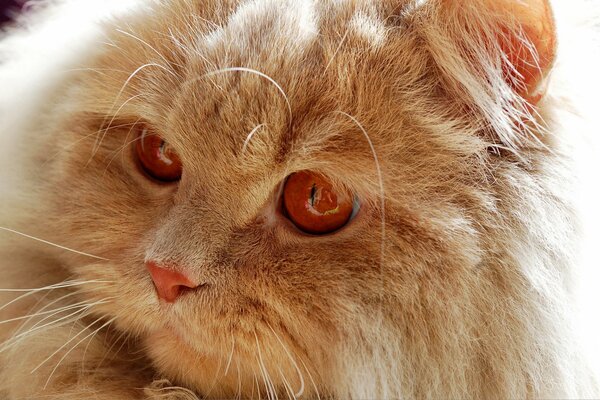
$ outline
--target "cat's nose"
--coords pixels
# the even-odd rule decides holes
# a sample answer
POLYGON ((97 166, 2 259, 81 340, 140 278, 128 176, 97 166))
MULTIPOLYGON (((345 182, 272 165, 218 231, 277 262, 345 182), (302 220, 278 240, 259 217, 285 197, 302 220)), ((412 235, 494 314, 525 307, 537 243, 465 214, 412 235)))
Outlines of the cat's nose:
POLYGON ((150 261, 145 264, 149 271, 157 291, 158 297, 170 303, 175 302, 185 289, 196 289, 199 285, 195 283, 188 277, 184 274, 176 270, 161 267, 154 262, 150 261))

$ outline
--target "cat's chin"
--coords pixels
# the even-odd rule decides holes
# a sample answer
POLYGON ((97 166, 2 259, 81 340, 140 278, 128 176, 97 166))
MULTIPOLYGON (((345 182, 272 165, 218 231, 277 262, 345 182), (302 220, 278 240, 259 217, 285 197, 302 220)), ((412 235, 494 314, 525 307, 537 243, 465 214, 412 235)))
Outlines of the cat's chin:
POLYGON ((223 397, 233 396, 236 392, 231 384, 227 385, 221 378, 219 387, 213 391, 210 386, 215 379, 224 375, 220 370, 219 362, 214 356, 201 351, 190 344, 176 329, 168 328, 163 328, 148 335, 145 339, 145 348, 158 371, 171 381, 192 388, 204 397, 208 396, 223 397))
POLYGON ((178 332, 176 328, 166 327, 149 334, 144 341, 145 347, 157 370, 165 377, 176 384, 191 388, 204 398, 230 398, 234 397, 251 398, 265 394, 265 379, 269 380, 273 390, 285 396, 284 385, 291 387, 296 394, 305 394, 310 390, 288 362, 286 358, 281 359, 267 349, 263 349, 262 354, 258 352, 249 354, 241 348, 236 348, 233 344, 228 348, 198 349, 191 340, 187 340, 182 332, 178 332), (276 369, 272 368, 277 365, 276 369))

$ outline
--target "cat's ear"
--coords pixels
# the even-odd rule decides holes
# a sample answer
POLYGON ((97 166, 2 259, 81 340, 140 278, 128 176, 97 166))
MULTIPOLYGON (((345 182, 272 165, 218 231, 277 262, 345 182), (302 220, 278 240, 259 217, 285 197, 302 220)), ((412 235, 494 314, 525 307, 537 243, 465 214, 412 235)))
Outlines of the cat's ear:
POLYGON ((499 143, 507 148, 516 149, 531 139, 538 141, 543 135, 543 125, 538 113, 531 109, 539 106, 546 93, 548 78, 555 61, 557 43, 555 22, 549 0, 422 0, 409 2, 403 1, 390 15, 399 15, 400 19, 388 18, 391 23, 404 25, 400 32, 413 32, 419 51, 426 51, 436 65, 432 69, 439 77, 440 86, 461 104, 460 109, 466 109, 473 118, 493 143, 499 143))
MULTIPOLYGON (((450 40, 452 45, 460 51, 460 56, 477 68, 479 73, 490 75, 492 68, 499 67, 505 82, 519 96, 531 105, 538 103, 545 93, 545 85, 546 79, 553 65, 556 54, 556 30, 550 0, 430 0, 422 6, 428 26, 427 35, 433 51, 439 58, 444 67, 451 66, 451 61, 446 56, 453 56, 452 52, 443 54, 448 48, 443 39, 450 40)), ((485 76, 488 81, 493 80, 491 76, 485 76)))
POLYGON ((544 95, 546 78, 552 67, 556 54, 556 30, 554 18, 549 0, 439 0, 439 12, 438 17, 443 19, 446 24, 454 25, 454 34, 458 31, 463 40, 475 39, 487 46, 491 56, 500 55, 504 77, 509 85, 530 104, 536 104, 544 95))

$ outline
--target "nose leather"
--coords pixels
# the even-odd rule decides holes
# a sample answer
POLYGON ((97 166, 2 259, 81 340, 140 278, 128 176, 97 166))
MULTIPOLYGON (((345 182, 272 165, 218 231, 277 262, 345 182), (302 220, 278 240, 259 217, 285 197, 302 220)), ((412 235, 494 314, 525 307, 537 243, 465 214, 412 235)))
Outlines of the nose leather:
POLYGON ((146 265, 156 288, 157 293, 160 298, 169 303, 175 302, 181 294, 184 289, 194 289, 199 286, 183 273, 171 268, 166 268, 159 266, 156 262, 148 261, 146 265))

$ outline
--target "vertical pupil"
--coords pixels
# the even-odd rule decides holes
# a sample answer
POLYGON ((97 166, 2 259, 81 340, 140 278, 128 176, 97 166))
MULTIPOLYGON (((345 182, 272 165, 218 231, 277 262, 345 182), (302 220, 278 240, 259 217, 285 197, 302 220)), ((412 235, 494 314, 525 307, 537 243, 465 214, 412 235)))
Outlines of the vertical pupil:
POLYGON ((312 187, 311 188, 310 199, 310 203, 311 207, 314 207, 315 200, 317 189, 316 183, 313 183, 312 187))

